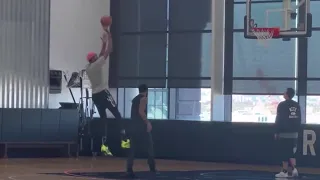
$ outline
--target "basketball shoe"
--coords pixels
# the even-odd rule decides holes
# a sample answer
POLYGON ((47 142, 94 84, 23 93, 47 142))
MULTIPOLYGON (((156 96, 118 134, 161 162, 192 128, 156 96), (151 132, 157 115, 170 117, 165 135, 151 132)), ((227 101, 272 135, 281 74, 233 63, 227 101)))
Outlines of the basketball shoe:
POLYGON ((101 154, 105 156, 113 156, 111 152, 108 147, 109 146, 107 146, 103 144, 101 146, 101 154))
POLYGON ((274 176, 277 178, 285 178, 289 177, 288 174, 288 172, 287 172, 282 171, 274 176))
POLYGON ((299 175, 298 171, 295 167, 292 171, 292 177, 298 177, 299 175))

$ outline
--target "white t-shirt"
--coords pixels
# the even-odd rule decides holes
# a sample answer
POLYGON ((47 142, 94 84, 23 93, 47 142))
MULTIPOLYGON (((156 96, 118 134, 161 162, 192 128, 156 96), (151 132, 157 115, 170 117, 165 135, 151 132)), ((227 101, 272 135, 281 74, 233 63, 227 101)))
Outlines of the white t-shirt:
POLYGON ((92 94, 95 94, 100 92, 109 88, 108 86, 109 74, 107 63, 106 64, 107 60, 103 57, 105 56, 101 56, 94 62, 87 65, 86 70, 87 75, 90 81, 92 90, 92 94))

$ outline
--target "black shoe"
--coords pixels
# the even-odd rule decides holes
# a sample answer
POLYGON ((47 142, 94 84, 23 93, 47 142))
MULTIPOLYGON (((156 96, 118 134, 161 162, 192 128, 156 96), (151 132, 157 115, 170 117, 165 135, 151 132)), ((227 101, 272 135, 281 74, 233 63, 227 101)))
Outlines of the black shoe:
POLYGON ((157 172, 156 168, 150 168, 150 172, 154 173, 158 173, 157 172))
POLYGON ((148 162, 150 172, 155 172, 153 173, 157 172, 156 169, 155 163, 150 163, 148 162))

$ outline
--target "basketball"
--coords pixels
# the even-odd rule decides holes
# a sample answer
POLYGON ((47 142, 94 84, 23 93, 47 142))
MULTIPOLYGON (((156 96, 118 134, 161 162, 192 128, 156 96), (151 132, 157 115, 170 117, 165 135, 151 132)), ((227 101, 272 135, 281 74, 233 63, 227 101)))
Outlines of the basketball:
POLYGON ((103 27, 107 27, 111 25, 112 24, 112 20, 111 16, 102 16, 100 20, 100 22, 103 27))

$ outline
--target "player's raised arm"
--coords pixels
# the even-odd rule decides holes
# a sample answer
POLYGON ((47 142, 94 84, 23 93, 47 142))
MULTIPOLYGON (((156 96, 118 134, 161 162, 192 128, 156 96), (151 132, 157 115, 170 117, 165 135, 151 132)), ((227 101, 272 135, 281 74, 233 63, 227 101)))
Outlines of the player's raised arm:
POLYGON ((107 58, 110 54, 111 53, 113 48, 112 43, 112 37, 110 32, 109 29, 112 23, 112 18, 109 16, 102 16, 100 20, 101 25, 104 31, 102 38, 101 36, 102 42, 102 46, 101 51, 99 55, 99 57, 104 57, 104 59, 108 59, 107 58))
POLYGON ((103 36, 105 36, 105 32, 102 37, 101 36, 102 44, 101 49, 99 54, 99 58, 100 57, 104 56, 104 54, 106 50, 107 44, 106 37, 103 36))
POLYGON ((105 49, 103 53, 102 54, 102 55, 104 58, 106 60, 112 51, 112 37, 110 32, 108 30, 104 36, 106 36, 106 41, 107 41, 105 49))

